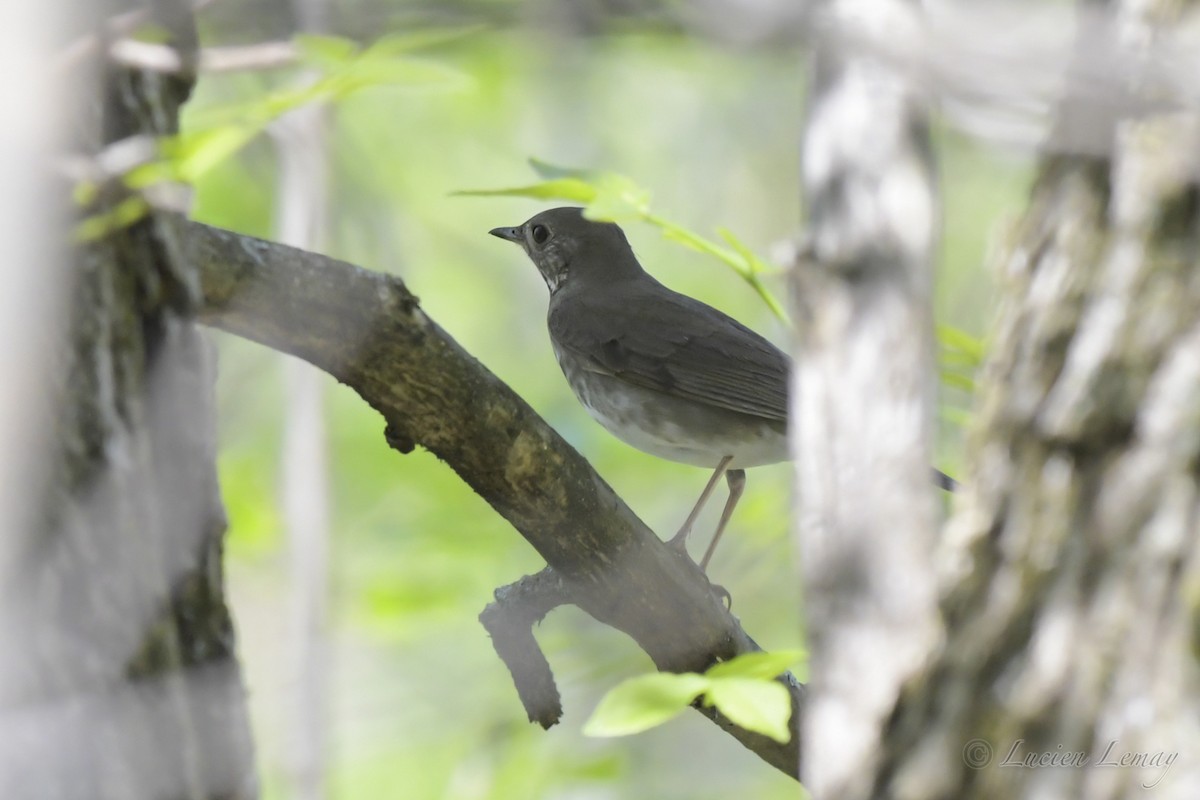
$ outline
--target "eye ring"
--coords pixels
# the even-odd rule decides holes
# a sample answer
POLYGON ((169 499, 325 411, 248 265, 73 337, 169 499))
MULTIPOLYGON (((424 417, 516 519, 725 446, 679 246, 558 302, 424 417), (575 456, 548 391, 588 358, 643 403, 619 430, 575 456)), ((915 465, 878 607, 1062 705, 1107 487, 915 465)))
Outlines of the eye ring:
POLYGON ((531 235, 534 242, 539 245, 545 243, 550 237, 550 231, 546 226, 538 224, 533 226, 531 230, 531 235))

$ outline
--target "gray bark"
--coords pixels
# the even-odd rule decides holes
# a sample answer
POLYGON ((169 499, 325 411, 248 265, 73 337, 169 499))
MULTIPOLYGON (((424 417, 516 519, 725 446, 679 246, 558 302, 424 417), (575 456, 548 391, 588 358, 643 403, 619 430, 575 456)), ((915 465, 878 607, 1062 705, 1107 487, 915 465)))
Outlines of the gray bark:
MULTIPOLYGON (((149 218, 71 254, 69 324, 51 357, 59 368, 53 453, 35 524, 5 534, 9 541, 0 568, 0 794, 7 798, 242 798, 256 795, 252 750, 231 621, 225 604, 221 560, 224 519, 214 470, 213 375, 211 352, 189 317, 199 296, 196 270, 181 258, 175 218, 149 218)), ((98 62, 92 74, 100 94, 84 107, 99 110, 99 117, 76 121, 92 149, 133 135, 170 133, 191 84, 182 78, 113 71, 98 62)), ((185 51, 195 38, 186 15, 155 17, 185 51)), ((87 213, 101 212, 126 196, 120 185, 108 185, 87 213)), ((25 269, 54 269, 52 265, 29 264, 25 269)))
MULTIPOLYGON (((836 36, 818 44, 803 150, 803 177, 809 209, 809 241, 794 273, 793 305, 798 320, 791 434, 797 465, 797 529, 810 648, 810 702, 804 724, 804 782, 816 797, 866 797, 879 751, 879 732, 902 683, 918 668, 932 641, 936 608, 932 561, 935 508, 929 465, 933 388, 930 260, 937 214, 925 103, 903 73, 867 51, 848 48, 836 36)), ((899 0, 824 3, 825 21, 876 39, 919 25, 913 4, 899 0)))
MULTIPOLYGON (((927 617, 937 631, 915 673, 897 689, 879 723, 877 749, 861 762, 862 778, 836 787, 813 786, 817 797, 974 798, 1191 798, 1200 795, 1200 663, 1196 658, 1200 620, 1200 407, 1200 120, 1194 112, 1162 113, 1156 84, 1150 81, 1120 88, 1146 102, 1094 104, 1095 87, 1067 96, 1025 214, 994 264, 1004 279, 1004 299, 981 381, 963 485, 940 543, 928 551, 935 559, 941 608, 927 617), (1069 154, 1084 127, 1089 144, 1086 155, 1069 154)), ((870 672, 825 677, 845 633, 826 634, 831 607, 851 615, 873 606, 851 603, 864 594, 884 599, 897 586, 931 578, 898 559, 873 570, 844 571, 819 587, 831 595, 816 600, 811 708, 822 709, 825 694, 868 683, 870 672)), ((1094 64, 1101 46, 1122 64, 1150 57, 1160 32, 1196 5, 1159 2, 1113 2, 1107 19, 1094 14, 1080 32, 1080 61, 1094 64)), ((869 536, 884 553, 910 522, 877 520, 869 536)), ((860 540, 854 517, 841 517, 842 529, 817 534, 860 540)), ((878 485, 858 484, 855 497, 873 506, 878 485)), ((873 137, 881 111, 886 132, 891 104, 867 114, 873 137)), ((876 359, 893 359, 884 337, 875 337, 876 359)), ((844 340, 862 342, 863 330, 834 329, 844 340)), ((869 174, 870 160, 859 154, 857 173, 869 174)), ((821 232, 821 209, 813 207, 817 242, 821 232)), ((853 741, 837 757, 859 757, 853 741)), ((806 742, 822 722, 814 712, 806 742)), ((836 744, 840 732, 818 728, 836 744)), ((873 246, 890 241, 883 227, 873 246)), ((862 402, 887 402, 879 393, 862 402)))
POLYGON ((949 526, 941 557, 945 643, 897 710, 886 739, 889 763, 876 774, 876 797, 1011 797, 1192 798, 1200 794, 1200 669, 1196 657, 1200 619, 1200 272, 1199 126, 1194 116, 1122 121, 1112 161, 1060 156, 1045 161, 1029 209, 1002 262, 1009 286, 983 383, 965 491, 949 526), (1032 770, 1018 765, 1044 754, 1080 754, 1073 767, 1032 770))

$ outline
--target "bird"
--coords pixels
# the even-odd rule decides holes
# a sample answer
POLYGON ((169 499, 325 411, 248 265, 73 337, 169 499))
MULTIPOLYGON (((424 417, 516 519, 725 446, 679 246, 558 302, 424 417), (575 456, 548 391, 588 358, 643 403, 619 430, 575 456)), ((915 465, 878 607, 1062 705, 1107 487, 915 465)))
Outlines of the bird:
POLYGON ((686 552, 687 539, 700 513, 724 475, 729 493, 714 534, 698 566, 704 573, 746 487, 745 469, 788 460, 788 388, 791 359, 768 340, 721 311, 663 285, 643 269, 621 228, 613 223, 589 220, 577 206, 543 210, 519 226, 493 228, 489 234, 519 244, 537 267, 549 290, 547 321, 553 351, 571 389, 590 416, 620 440, 655 457, 713 470, 703 491, 670 544, 686 552))

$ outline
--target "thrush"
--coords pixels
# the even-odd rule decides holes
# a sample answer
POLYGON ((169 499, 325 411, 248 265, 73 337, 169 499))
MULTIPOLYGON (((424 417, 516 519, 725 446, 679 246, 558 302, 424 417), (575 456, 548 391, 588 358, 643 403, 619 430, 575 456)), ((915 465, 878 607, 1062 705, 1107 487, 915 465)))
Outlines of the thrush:
POLYGON ((541 212, 520 226, 491 229, 490 234, 520 244, 538 269, 549 289, 548 328, 555 356, 573 392, 592 417, 616 437, 642 451, 669 460, 714 470, 699 498, 671 543, 683 549, 696 519, 723 475, 730 492, 714 535, 699 565, 705 570, 743 492, 746 468, 788 460, 787 414, 790 359, 766 339, 715 308, 665 287, 643 269, 619 226, 585 219, 580 208, 564 207, 541 212))

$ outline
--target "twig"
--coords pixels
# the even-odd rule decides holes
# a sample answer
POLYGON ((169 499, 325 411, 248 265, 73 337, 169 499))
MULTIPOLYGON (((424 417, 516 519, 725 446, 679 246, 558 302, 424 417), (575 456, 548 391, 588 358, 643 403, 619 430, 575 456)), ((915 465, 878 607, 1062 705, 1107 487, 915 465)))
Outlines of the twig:
POLYGON ((533 636, 532 626, 538 623, 554 608, 572 602, 565 581, 552 568, 548 567, 536 574, 495 590, 495 601, 486 607, 479 618, 491 637, 497 654, 509 669, 520 699, 531 721, 547 729, 558 722, 562 714, 561 701, 550 666, 533 636))
MULTIPOLYGON (((211 47, 201 49, 198 53, 198 68, 200 72, 214 73, 221 72, 274 69, 294 64, 297 59, 297 49, 289 40, 244 46, 211 47)), ((145 42, 124 38, 113 42, 109 49, 110 57, 118 63, 131 67, 165 73, 179 73, 186 69, 185 60, 178 50, 168 45, 145 42)))

